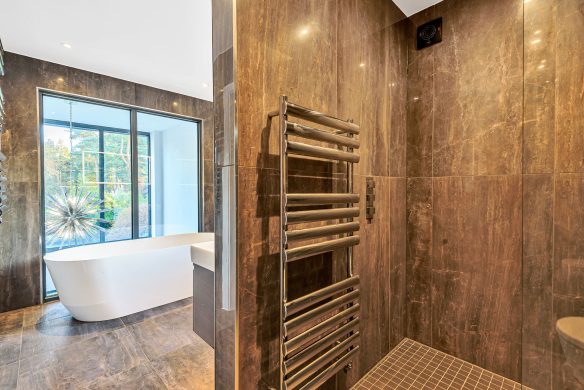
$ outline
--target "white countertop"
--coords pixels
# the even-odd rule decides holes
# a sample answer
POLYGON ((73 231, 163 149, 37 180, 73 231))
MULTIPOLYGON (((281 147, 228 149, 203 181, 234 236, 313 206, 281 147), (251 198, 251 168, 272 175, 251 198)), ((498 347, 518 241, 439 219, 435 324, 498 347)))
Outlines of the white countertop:
POLYGON ((213 272, 214 272, 215 256, 214 252, 215 248, 215 244, 214 241, 208 241, 191 245, 191 259, 193 263, 205 268, 213 272))

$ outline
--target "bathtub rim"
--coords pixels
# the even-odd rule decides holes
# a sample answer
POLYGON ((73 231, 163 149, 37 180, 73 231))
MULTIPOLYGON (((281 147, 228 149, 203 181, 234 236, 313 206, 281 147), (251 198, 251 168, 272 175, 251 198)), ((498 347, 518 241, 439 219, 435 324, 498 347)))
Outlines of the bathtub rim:
POLYGON ((95 261, 110 258, 116 258, 159 250, 163 250, 167 248, 181 246, 189 246, 193 244, 204 242, 213 241, 215 233, 211 232, 194 232, 165 236, 123 240, 111 242, 90 244, 59 250, 44 254, 43 258, 45 262, 65 262, 88 261, 95 261), (151 241, 168 242, 168 245, 150 246, 144 246, 139 244, 147 241, 151 241), (113 247, 121 249, 112 253, 99 253, 99 250, 108 247, 111 252, 113 247), (188 237, 199 238, 194 241, 188 241, 188 237), (174 241, 174 245, 170 243, 174 241), (129 247, 132 247, 131 251, 129 247))

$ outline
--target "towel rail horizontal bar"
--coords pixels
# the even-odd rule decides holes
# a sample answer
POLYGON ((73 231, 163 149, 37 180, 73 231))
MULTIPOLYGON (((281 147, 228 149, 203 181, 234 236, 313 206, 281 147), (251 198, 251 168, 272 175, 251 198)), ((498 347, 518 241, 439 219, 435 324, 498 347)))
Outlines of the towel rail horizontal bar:
POLYGON ((355 333, 310 363, 286 380, 287 389, 293 390, 312 376, 328 364, 333 363, 335 359, 337 359, 343 355, 349 348, 353 347, 355 342, 359 339, 359 333, 355 333))
POLYGON ((352 163, 358 163, 360 159, 359 155, 349 152, 340 151, 335 149, 317 146, 310 145, 298 142, 286 141, 286 153, 306 156, 339 161, 344 161, 352 163))
POLYGON ((337 327, 341 325, 351 317, 356 317, 359 313, 360 304, 356 304, 340 312, 335 315, 304 331, 298 335, 285 342, 283 350, 284 355, 295 353, 301 348, 302 348, 308 343, 314 341, 314 339, 321 337, 329 331, 334 331, 337 327))
POLYGON ((331 143, 342 146, 359 149, 360 145, 359 141, 343 135, 339 135, 317 129, 307 126, 291 122, 287 122, 286 131, 287 134, 304 138, 331 143))
POLYGON ((289 373, 295 370, 307 361, 311 359, 335 342, 343 337, 347 336, 352 332, 358 330, 359 322, 360 322, 359 318, 355 318, 355 319, 347 323, 333 332, 315 342, 290 358, 285 359, 285 374, 289 373))
POLYGON ((358 134, 360 130, 359 126, 353 123, 342 120, 307 108, 293 103, 287 102, 286 106, 287 110, 286 114, 302 118, 312 122, 337 129, 349 133, 358 134))
POLYGON ((301 205, 321 205, 332 204, 355 203, 359 203, 360 199, 359 194, 339 193, 295 193, 286 195, 286 206, 301 205))
POLYGON ((322 316, 332 313, 332 312, 341 308, 346 305, 350 304, 354 301, 359 298, 359 290, 354 290, 315 308, 292 319, 284 322, 284 332, 286 337, 295 330, 312 321, 322 316))
POLYGON ((320 221, 342 218, 353 218, 359 216, 359 207, 351 207, 347 208, 338 208, 317 210, 295 211, 285 212, 285 221, 283 221, 285 225, 296 223, 320 221))
POLYGON ((349 233, 357 231, 361 228, 358 222, 350 222, 348 223, 339 224, 335 225, 328 225, 319 227, 295 230, 293 231, 285 231, 286 239, 286 243, 293 241, 297 241, 316 238, 329 236, 338 234, 349 233))
POLYGON ((360 241, 359 236, 351 236, 303 246, 292 249, 286 250, 285 255, 286 262, 296 261, 307 257, 312 256, 343 248, 346 248, 358 245, 360 241))
POLYGON ((319 302, 345 290, 353 287, 359 284, 359 276, 354 276, 308 294, 285 304, 285 318, 295 314, 302 310, 307 308, 319 302))
POLYGON ((331 365, 324 370, 309 382, 299 389, 302 390, 310 390, 317 389, 328 380, 347 365, 350 361, 353 356, 359 349, 359 345, 356 346, 331 365))

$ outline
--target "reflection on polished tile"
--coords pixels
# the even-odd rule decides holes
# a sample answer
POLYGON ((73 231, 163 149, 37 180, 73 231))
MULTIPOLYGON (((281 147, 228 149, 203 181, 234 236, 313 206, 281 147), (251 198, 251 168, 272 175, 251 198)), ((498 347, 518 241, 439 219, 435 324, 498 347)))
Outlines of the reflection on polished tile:
POLYGON ((64 317, 70 316, 68 310, 63 306, 61 302, 57 301, 58 302, 53 302, 42 305, 34 306, 23 309, 24 318, 23 319, 23 326, 30 326, 38 324, 44 322, 64 317))
POLYGON ((202 343, 202 339, 193 332, 192 319, 192 307, 189 306, 155 318, 151 320, 142 322, 128 327, 134 338, 149 359, 154 359, 169 352, 186 345, 202 343))
POLYGON ((0 334, 0 366, 18 361, 20 354, 21 343, 22 337, 22 331, 23 330, 19 329, 5 334, 0 334))
POLYGON ((161 357, 152 362, 154 369, 170 389, 187 389, 210 390, 214 388, 213 361, 213 350, 206 344, 202 345, 195 345, 191 344, 177 350, 161 357))
POLYGON ((125 316, 121 318, 125 325, 130 325, 138 323, 148 319, 156 317, 174 310, 180 308, 190 305, 192 305, 192 297, 181 300, 157 307, 140 312, 125 316))
POLYGON ((114 330, 123 327, 123 322, 119 319, 93 323, 87 322, 80 322, 69 316, 53 320, 42 322, 32 326, 27 326, 23 328, 21 357, 24 358, 41 353, 49 352, 59 348, 74 344, 83 340, 96 336, 101 333, 114 330))
POLYGON ((22 327, 23 317, 23 310, 16 310, 0 314, 0 335, 9 333, 13 331, 22 327))
POLYGON ((146 361, 146 357, 135 343, 127 329, 122 328, 55 351, 36 355, 21 361, 18 387, 24 389, 32 389, 37 388, 52 389, 65 388, 71 385, 78 387, 85 387, 98 378, 111 376, 120 373, 146 361))
POLYGON ((18 372, 18 368, 19 362, 14 362, 6 365, 0 365, 0 389, 11 389, 16 388, 17 384, 18 372))
POLYGON ((53 303, 0 314, 0 389, 168 389, 213 389, 214 350, 192 331, 192 299, 187 299, 119 319, 94 323, 75 321, 60 303, 53 303))
POLYGON ((147 390, 162 389, 166 388, 164 383, 154 371, 149 363, 144 363, 124 372, 108 377, 102 377, 92 383, 88 388, 92 390, 135 389, 147 390))

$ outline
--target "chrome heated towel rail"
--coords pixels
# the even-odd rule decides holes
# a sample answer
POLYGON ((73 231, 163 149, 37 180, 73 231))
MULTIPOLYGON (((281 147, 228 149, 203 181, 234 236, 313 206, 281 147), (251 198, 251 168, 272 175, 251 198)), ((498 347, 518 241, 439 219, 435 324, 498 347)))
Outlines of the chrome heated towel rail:
POLYGON ((316 389, 342 369, 349 367, 359 347, 359 277, 353 274, 353 246, 359 245, 359 236, 355 234, 359 229, 359 208, 354 205, 359 202, 359 195, 353 193, 353 164, 360 160, 354 150, 359 148, 359 141, 353 137, 359 133, 359 125, 335 118, 289 102, 286 96, 281 96, 279 110, 269 113, 269 117, 279 116, 280 150, 280 207, 281 229, 280 272, 280 295, 281 299, 280 316, 280 388, 288 390, 301 389, 316 389), (288 266, 291 262, 306 261, 312 256, 338 250, 345 250, 347 274, 345 279, 301 297, 292 300, 288 300, 288 266), (346 165, 346 190, 341 193, 288 193, 288 158, 289 154, 333 161, 346 165), (318 141, 318 145, 297 141, 300 139, 318 141), (311 125, 295 123, 292 118, 311 123, 311 125), (334 147, 322 147, 324 143, 334 147), (297 229, 289 229, 294 224, 297 229))

